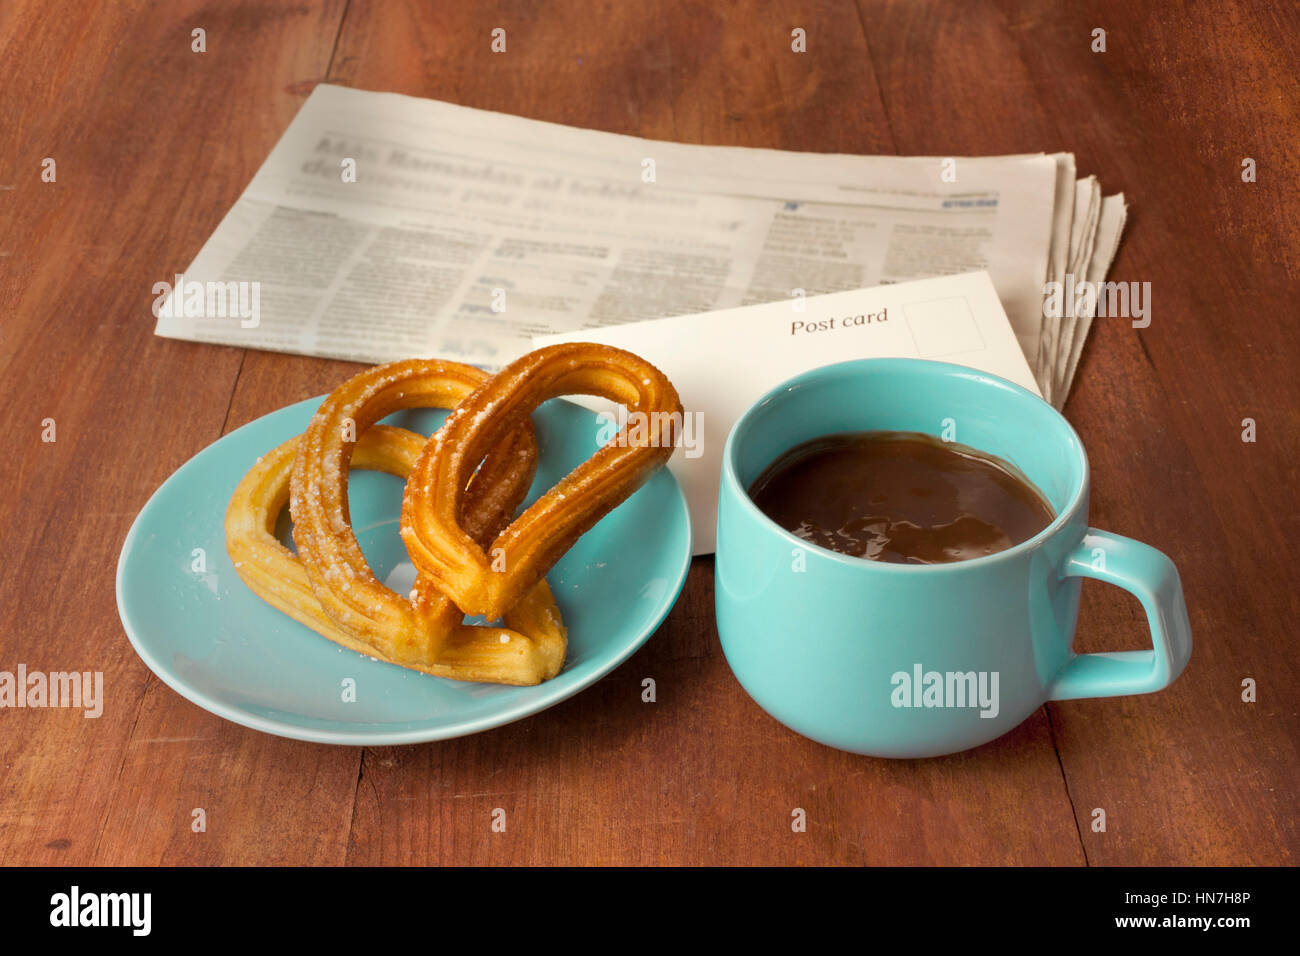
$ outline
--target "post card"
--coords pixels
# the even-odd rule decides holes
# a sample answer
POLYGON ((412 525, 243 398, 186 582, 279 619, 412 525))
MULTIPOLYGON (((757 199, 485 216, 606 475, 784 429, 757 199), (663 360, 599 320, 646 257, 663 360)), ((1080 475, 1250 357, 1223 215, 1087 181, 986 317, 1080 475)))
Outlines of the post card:
MULTIPOLYGON (((696 555, 714 551, 717 497, 722 451, 731 426, 748 407, 774 386, 812 368, 859 358, 908 357, 941 360, 990 372, 1041 394, 988 274, 982 271, 869 288, 696 314, 534 337, 535 347, 566 341, 588 341, 611 345, 639 354, 659 367, 677 387, 685 412, 681 439, 670 464, 686 495, 691 513, 696 555)), ((601 399, 577 397, 578 402, 617 419, 618 408, 601 399)))

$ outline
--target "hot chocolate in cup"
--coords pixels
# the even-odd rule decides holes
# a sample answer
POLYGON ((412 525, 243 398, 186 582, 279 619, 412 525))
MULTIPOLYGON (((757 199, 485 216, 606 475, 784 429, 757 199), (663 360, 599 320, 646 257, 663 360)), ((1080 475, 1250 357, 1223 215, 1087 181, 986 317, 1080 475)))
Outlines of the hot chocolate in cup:
POLYGON ((1177 570, 1167 556, 1145 544, 1088 526, 1089 470, 1083 446, 1070 424, 1041 398, 1001 378, 957 365, 912 359, 868 359, 815 368, 771 390, 736 420, 724 449, 719 496, 715 602, 721 646, 736 677, 761 708, 797 732, 839 749, 885 757, 929 757, 976 747, 1013 729, 1048 700, 1147 693, 1167 687, 1185 667, 1191 651, 1190 627, 1177 570), (1055 517, 1030 538, 980 556, 940 563, 892 563, 833 551, 776 523, 755 503, 748 491, 774 462, 801 444, 842 433, 910 432, 958 443, 1009 464, 1045 497, 1055 517), (1072 648, 1083 577, 1106 581, 1132 592, 1145 608, 1154 644, 1151 650, 1077 655, 1072 648))

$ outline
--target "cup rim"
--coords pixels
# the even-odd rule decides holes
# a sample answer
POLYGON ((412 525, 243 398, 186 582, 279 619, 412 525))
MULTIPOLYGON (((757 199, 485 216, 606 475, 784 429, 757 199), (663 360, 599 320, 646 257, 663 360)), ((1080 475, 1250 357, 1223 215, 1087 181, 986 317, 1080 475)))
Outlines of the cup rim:
POLYGON ((815 367, 790 378, 770 389, 746 408, 733 424, 725 442, 722 460, 722 481, 736 496, 748 515, 756 518, 796 547, 811 550, 821 556, 849 566, 889 574, 924 574, 955 573, 1009 561, 1038 548, 1071 522, 1090 485, 1090 466, 1081 438, 1067 419, 1045 400, 1022 386, 996 375, 972 367, 926 359, 900 357, 855 359, 815 367), (734 460, 738 435, 758 412, 785 394, 827 377, 864 370, 922 366, 925 373, 959 377, 1008 391, 1021 400, 1027 399, 1044 407, 1064 428, 1080 467, 1080 478, 1067 503, 1047 526, 1032 537, 1008 549, 976 558, 933 564, 906 564, 878 561, 834 551, 797 536, 774 521, 759 508, 739 481, 734 460))

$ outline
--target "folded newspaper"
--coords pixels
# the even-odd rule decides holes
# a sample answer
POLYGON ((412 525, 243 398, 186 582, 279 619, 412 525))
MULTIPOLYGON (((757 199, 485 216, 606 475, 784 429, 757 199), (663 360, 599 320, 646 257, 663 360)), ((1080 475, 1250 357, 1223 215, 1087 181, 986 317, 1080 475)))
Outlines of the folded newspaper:
POLYGON ((699 313, 979 270, 988 272, 1040 392, 1059 407, 1064 404, 1095 309, 1095 299, 1068 294, 1063 308, 1045 308, 1049 283, 1065 289, 1104 279, 1118 244, 1126 211, 1122 194, 1104 197, 1095 177, 1076 179, 1073 155, 1064 153, 970 158, 863 156, 684 145, 569 127, 401 95, 322 85, 315 89, 261 168, 185 272, 154 286, 157 335, 369 362, 433 354, 493 369, 529 350, 533 336, 561 335, 641 320, 699 313))

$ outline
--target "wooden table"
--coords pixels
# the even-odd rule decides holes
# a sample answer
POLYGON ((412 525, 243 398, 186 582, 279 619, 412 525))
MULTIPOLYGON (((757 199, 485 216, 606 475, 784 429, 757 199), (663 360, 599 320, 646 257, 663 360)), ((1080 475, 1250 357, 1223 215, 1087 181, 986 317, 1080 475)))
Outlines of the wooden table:
MULTIPOLYGON (((787 12, 767 3, 461 3, 412 0, 307 0, 227 5, 195 0, 77 4, 18 0, 0 6, 0 391, 3 395, 0 536, 0 670, 103 670, 108 703, 97 721, 68 710, 0 710, 0 862, 26 864, 410 863, 1295 864, 1300 854, 1297 814, 1297 466, 1300 456, 1300 328, 1297 324, 1297 10, 1293 4, 1155 5, 1109 0, 1093 13, 1045 0, 824 0, 787 12), (1151 282, 1152 325, 1099 320, 1066 412, 1091 450, 1095 524, 1160 546, 1181 568, 1197 645, 1186 673, 1159 695, 1051 704, 995 744, 944 759, 888 762, 839 753, 797 736, 760 711, 728 672, 713 625, 711 560, 699 559, 669 620, 635 657, 586 692, 536 717, 468 738, 422 746, 364 749, 308 745, 240 728, 189 704, 152 675, 131 649, 116 615, 113 571, 131 519, 170 472, 224 433, 281 406, 331 389, 355 365, 155 338, 151 286, 183 270, 259 166, 315 83, 327 80, 641 136, 689 142, 859 153, 959 155, 1066 149, 1133 206, 1112 279, 1151 282), (508 29, 508 54, 490 54, 490 31, 508 29), (806 29, 808 53, 790 52, 792 28, 806 29), (494 807, 508 809, 507 833, 490 831, 494 807), (191 53, 192 28, 207 30, 207 53, 191 53), (1241 181, 1242 158, 1257 160, 1258 182, 1241 181), (658 702, 642 703, 641 680, 657 681, 658 702), (1093 28, 1107 30, 1107 52, 1091 52, 1093 28), (794 807, 807 810, 807 832, 791 832, 794 807), (207 832, 191 832, 192 809, 205 808, 207 832), (56 159, 57 181, 41 181, 42 158, 56 159), (57 441, 42 442, 44 418, 56 419, 57 441), (1242 441, 1244 418, 1256 421, 1257 441, 1242 441), (1244 679, 1257 682, 1258 700, 1242 701, 1244 679), (1093 832, 1094 809, 1106 810, 1106 831, 1093 832)), ((1144 647, 1147 632, 1137 603, 1115 588, 1086 584, 1077 648, 1086 651, 1144 647)))

